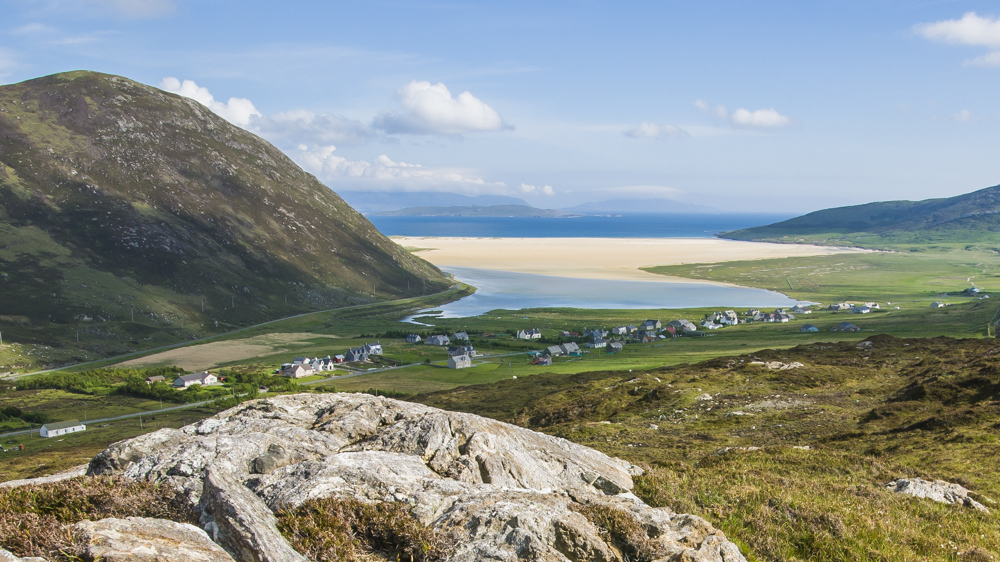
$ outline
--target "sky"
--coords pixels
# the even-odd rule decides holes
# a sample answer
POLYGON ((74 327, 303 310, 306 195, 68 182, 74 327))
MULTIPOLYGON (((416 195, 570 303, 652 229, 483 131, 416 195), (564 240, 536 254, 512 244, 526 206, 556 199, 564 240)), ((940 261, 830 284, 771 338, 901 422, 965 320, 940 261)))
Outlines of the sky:
POLYGON ((621 2, 578 0, 477 2, 184 0, 0 0, 0 85, 65 71, 85 69, 120 75, 200 101, 231 122, 264 137, 336 191, 435 191, 516 196, 538 207, 557 208, 606 199, 664 198, 736 212, 801 212, 873 201, 954 196, 1000 183, 1000 4, 994 1, 689 1, 621 2))

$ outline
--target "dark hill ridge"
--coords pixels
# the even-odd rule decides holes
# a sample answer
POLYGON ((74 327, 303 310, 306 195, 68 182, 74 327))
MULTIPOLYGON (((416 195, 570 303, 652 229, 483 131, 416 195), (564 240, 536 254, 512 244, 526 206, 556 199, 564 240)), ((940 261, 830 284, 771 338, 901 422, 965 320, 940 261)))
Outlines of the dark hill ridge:
POLYGON ((432 293, 448 286, 440 271, 397 246, 329 189, 264 140, 221 119, 199 103, 116 76, 81 71, 54 75, 0 88, 0 327, 7 341, 53 342, 59 332, 71 334, 77 329, 93 339, 184 337, 311 310, 370 300, 373 290, 380 299, 432 293))
POLYGON ((1000 184, 956 197, 913 201, 899 201, 879 202, 821 210, 771 225, 722 233, 721 237, 742 240, 771 240, 789 237, 827 233, 842 234, 867 232, 884 234, 895 233, 933 232, 942 234, 969 231, 1000 232, 1000 184))

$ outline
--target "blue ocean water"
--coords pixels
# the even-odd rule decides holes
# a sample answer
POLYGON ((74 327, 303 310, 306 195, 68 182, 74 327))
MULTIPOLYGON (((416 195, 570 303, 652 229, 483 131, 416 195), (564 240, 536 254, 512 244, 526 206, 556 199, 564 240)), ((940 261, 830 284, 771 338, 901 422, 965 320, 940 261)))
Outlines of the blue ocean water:
MULTIPOLYGON (((782 294, 758 289, 664 279, 660 281, 624 281, 568 278, 459 267, 442 268, 459 280, 478 288, 475 294, 437 308, 444 317, 469 317, 500 309, 515 310, 526 308, 667 309, 712 307, 729 308, 766 307, 789 307, 797 302, 782 294)), ((763 225, 787 219, 790 215, 765 214, 686 214, 682 215, 648 215, 590 216, 566 218, 464 217, 368 217, 383 234, 397 236, 564 238, 707 238, 721 232, 763 225)))
POLYGON ((566 218, 494 217, 417 217, 371 216, 366 217, 386 236, 498 237, 541 238, 567 237, 636 238, 670 238, 711 237, 721 232, 769 224, 791 218, 790 214, 708 214, 586 216, 566 218))
POLYGON ((798 302, 780 293, 758 289, 693 282, 659 281, 629 281, 568 278, 461 267, 445 267, 444 270, 464 282, 477 287, 477 293, 434 309, 442 311, 441 317, 447 318, 477 316, 492 310, 516 310, 524 308, 654 309, 699 308, 703 307, 738 308, 760 307, 765 308, 789 307, 798 302))

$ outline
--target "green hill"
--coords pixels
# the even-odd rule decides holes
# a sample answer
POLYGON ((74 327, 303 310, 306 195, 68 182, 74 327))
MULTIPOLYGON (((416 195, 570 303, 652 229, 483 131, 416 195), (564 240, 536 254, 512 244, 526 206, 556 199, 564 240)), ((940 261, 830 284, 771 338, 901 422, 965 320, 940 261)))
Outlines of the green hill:
POLYGON ((965 242, 1000 241, 1000 185, 954 197, 919 201, 891 201, 822 210, 770 225, 722 233, 721 237, 739 240, 757 240, 785 242, 859 243, 863 245, 876 245, 888 243, 965 242))
POLYGON ((449 284, 440 271, 391 242, 343 200, 267 142, 225 121, 198 103, 120 77, 79 70, 0 87, 0 326, 6 355, 0 355, 0 372, 10 367, 11 353, 33 351, 32 363, 93 357, 224 331, 238 326, 339 305, 433 293, 449 284))

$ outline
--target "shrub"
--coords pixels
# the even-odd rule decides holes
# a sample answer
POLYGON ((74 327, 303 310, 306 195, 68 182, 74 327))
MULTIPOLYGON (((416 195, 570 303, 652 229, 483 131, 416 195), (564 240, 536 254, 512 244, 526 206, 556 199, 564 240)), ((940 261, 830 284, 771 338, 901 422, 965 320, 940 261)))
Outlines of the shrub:
POLYGON ((123 518, 132 516, 162 518, 195 524, 198 518, 182 493, 168 486, 159 486, 146 482, 102 476, 73 478, 50 484, 30 485, 0 490, 0 546, 22 557, 37 556, 60 560, 78 560, 79 542, 70 525, 85 519, 96 520, 109 517, 123 518))
POLYGON ((371 504, 352 499, 321 498, 308 501, 296 508, 278 512, 279 529, 299 552, 316 561, 352 561, 366 553, 378 552, 389 555, 390 559, 418 562, 441 560, 453 546, 454 540, 448 535, 423 526, 413 517, 405 504, 398 502, 371 504))

